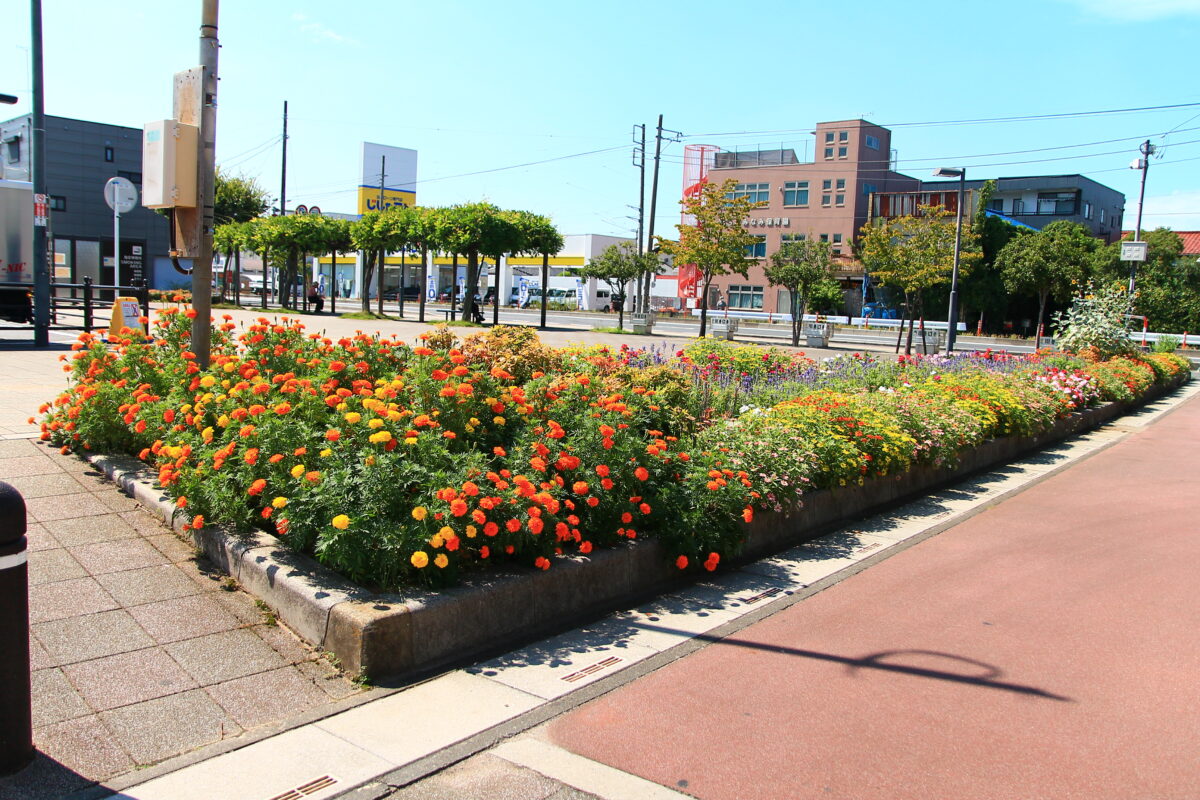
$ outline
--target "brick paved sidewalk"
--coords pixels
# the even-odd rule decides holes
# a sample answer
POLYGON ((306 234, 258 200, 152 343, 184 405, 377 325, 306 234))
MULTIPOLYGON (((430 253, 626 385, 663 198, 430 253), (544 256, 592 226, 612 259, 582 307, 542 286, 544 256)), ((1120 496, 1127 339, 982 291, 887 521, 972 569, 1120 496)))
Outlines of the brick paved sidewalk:
POLYGON ((33 713, 38 762, 17 775, 0 779, 0 798, 57 798, 96 782, 332 704, 360 691, 323 658, 278 624, 232 581, 197 558, 191 546, 145 512, 85 462, 28 439, 0 440, 0 479, 14 485, 26 500, 28 515, 33 713))

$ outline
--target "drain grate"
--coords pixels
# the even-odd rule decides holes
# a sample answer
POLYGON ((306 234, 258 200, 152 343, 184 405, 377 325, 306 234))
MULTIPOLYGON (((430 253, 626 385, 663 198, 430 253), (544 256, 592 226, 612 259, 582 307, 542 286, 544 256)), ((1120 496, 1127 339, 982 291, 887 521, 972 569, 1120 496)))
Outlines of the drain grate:
POLYGON ((565 682, 576 682, 588 676, 620 663, 622 659, 614 656, 610 656, 594 664, 562 677, 561 680, 565 682))
POLYGON ((268 800, 302 800, 313 795, 322 790, 330 787, 334 785, 338 782, 336 778, 326 775, 272 797, 268 800))
POLYGON ((776 596, 782 592, 782 588, 772 588, 751 597, 742 600, 741 602, 745 605, 751 605, 766 599, 776 596))

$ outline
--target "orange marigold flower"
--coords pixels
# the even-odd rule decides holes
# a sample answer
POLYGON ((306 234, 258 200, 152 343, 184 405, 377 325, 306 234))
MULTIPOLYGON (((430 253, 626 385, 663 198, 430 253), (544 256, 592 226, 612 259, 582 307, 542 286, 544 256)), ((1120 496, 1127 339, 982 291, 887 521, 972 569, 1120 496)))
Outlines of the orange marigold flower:
POLYGON ((599 505, 600 501, 597 497, 593 496, 589 496, 587 499, 587 505, 593 508, 599 505))
POLYGON ((621 522, 625 524, 631 523, 633 518, 631 512, 623 512, 621 516, 621 522))
POLYGON ((752 507, 748 506, 743 509, 742 516, 746 523, 750 523, 753 519, 753 511, 752 507))
POLYGON ((193 518, 191 525, 193 529, 197 529, 204 528, 205 520, 203 515, 198 515, 193 518))
POLYGON ((262 493, 265 489, 267 485, 267 481, 261 478, 254 480, 246 492, 252 496, 256 496, 262 493))
POLYGON ((646 515, 650 514, 652 509, 649 505, 645 503, 640 503, 639 509, 642 514, 646 515))
POLYGON ((515 533, 520 530, 521 524, 519 520, 514 518, 510 519, 506 522, 506 528, 511 532, 515 533))
POLYGON ((535 567, 543 570, 547 570, 550 568, 551 564, 549 560, 543 556, 539 556, 535 561, 535 567))
POLYGON ((462 517, 467 513, 468 509, 467 503, 461 499, 456 499, 450 503, 450 510, 453 516, 458 517, 462 517))
POLYGON ((472 518, 477 524, 483 525, 486 521, 486 516, 484 512, 480 509, 476 509, 470 513, 472 518))
POLYGON ((256 464, 260 452, 258 448, 251 448, 245 452, 243 458, 244 462, 248 465, 252 465, 256 464))
POLYGON ((489 521, 484 526, 483 531, 486 536, 493 537, 497 535, 499 531, 498 525, 494 522, 489 521))
POLYGON ((715 570, 720 560, 719 554, 715 552, 711 552, 704 563, 705 569, 711 572, 715 570))
POLYGON ((683 570, 687 568, 689 562, 686 555, 681 555, 677 558, 675 563, 678 569, 683 570))
POLYGON ((644 481, 649 478, 649 474, 648 470, 644 467, 638 467, 635 471, 635 475, 638 480, 644 481))
POLYGON ((452 440, 457 438, 456 432, 451 431, 446 431, 442 434, 444 438, 452 440))
POLYGON ((309 482, 316 483, 321 480, 321 472, 314 470, 306 473, 305 477, 309 482))
POLYGON ((587 554, 591 552, 593 548, 592 542, 588 541, 584 541, 580 543, 579 549, 580 553, 587 554))
POLYGON ((331 429, 326 432, 325 437, 328 441, 332 442, 336 442, 341 438, 341 434, 339 430, 335 429, 331 429))
POLYGON ((607 465, 601 464, 596 466, 595 471, 597 475, 603 478, 610 476, 610 469, 607 465))
POLYGON ((505 457, 507 454, 504 448, 499 446, 497 446, 492 449, 495 456, 501 457, 505 457))
POLYGON ((588 493, 590 488, 585 481, 577 481, 572 485, 572 489, 575 494, 583 495, 588 493))
POLYGON ((180 496, 175 503, 178 508, 185 508, 188 503, 186 496, 180 496))
POLYGON ((285 457, 281 454, 273 454, 269 459, 270 464, 276 464, 283 460, 285 457))

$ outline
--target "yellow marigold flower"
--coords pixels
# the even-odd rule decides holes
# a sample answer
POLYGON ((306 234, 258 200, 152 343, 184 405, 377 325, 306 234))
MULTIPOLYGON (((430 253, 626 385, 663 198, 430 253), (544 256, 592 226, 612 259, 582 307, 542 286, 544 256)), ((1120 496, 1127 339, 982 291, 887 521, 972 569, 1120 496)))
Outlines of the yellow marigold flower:
POLYGON ((411 446, 417 444, 418 439, 414 437, 409 437, 404 440, 404 444, 411 446))
POLYGON ((470 417, 469 424, 473 426, 478 426, 482 423, 478 418, 474 417, 470 417))
POLYGON ((361 414, 357 412, 349 412, 344 415, 344 419, 350 424, 354 424, 358 423, 361 419, 361 414))
POLYGON ((403 419, 403 414, 397 410, 391 410, 387 412, 387 416, 388 420, 392 422, 396 422, 403 419))
POLYGON ((281 509, 286 507, 288 503, 288 498, 281 496, 277 496, 272 501, 272 506, 277 509, 281 509))
POLYGON ((430 538, 428 542, 432 549, 437 549, 443 546, 444 541, 442 536, 440 532, 439 533, 430 538))
POLYGON ((385 424, 383 420, 379 418, 371 418, 367 424, 369 428, 376 429, 381 427, 385 424))
POLYGON ((494 424, 502 426, 506 424, 506 419, 501 416, 496 416, 492 419, 494 424))
POLYGON ((340 402, 335 407, 337 411, 342 412, 348 408, 348 404, 344 402, 340 402))
POLYGON ((444 526, 439 530, 438 535, 446 539, 452 538, 455 534, 452 528, 448 526, 444 526))
POLYGON ((305 472, 305 468, 303 464, 299 464, 294 466, 291 470, 291 474, 293 478, 301 478, 305 472))
POLYGON ((368 436, 371 443, 384 443, 389 441, 393 438, 391 433, 388 431, 379 431, 368 436))
POLYGON ((200 381, 200 386, 206 389, 210 388, 216 384, 216 380, 213 376, 209 375, 205 375, 200 381))
POLYGON ((217 425, 223 428, 228 426, 230 422, 230 418, 226 415, 221 415, 217 421, 217 425))
POLYGON ((350 518, 346 515, 342 514, 334 517, 332 521, 332 526, 340 530, 344 530, 348 528, 350 524, 350 518))
POLYGON ((214 432, 212 426, 205 428, 202 432, 202 438, 206 443, 210 442, 213 438, 214 432))
POLYGON ((429 510, 424 506, 415 506, 412 511, 413 519, 420 520, 424 519, 429 514, 429 510))
POLYGON ((467 538, 475 538, 477 534, 477 530, 476 526, 472 525, 467 525, 465 531, 467 538))
POLYGON ((428 554, 423 551, 415 551, 410 559, 410 563, 415 567, 419 569, 426 567, 429 562, 428 554))
POLYGON ((332 455, 332 450, 328 448, 322 450, 319 454, 321 458, 326 458, 332 455))
POLYGON ((448 557, 444 553, 440 553, 434 560, 435 565, 439 568, 444 568, 448 565, 449 561, 448 557))
POLYGON ((374 466, 376 463, 376 459, 374 455, 369 455, 363 462, 368 466, 374 466))

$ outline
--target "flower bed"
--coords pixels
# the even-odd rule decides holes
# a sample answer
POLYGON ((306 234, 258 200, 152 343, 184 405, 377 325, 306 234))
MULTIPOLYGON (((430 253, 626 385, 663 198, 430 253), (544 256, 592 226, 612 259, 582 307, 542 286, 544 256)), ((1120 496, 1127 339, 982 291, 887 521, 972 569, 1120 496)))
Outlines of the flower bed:
POLYGON ((66 448, 134 454, 157 469, 158 478, 192 528, 216 523, 268 531, 359 584, 375 588, 446 585, 500 561, 548 569, 562 556, 652 535, 678 570, 713 569, 740 546, 757 509, 793 509, 808 490, 861 483, 867 477, 902 472, 914 464, 945 465, 987 438, 1037 434, 1074 410, 1105 400, 1132 399, 1188 370, 1187 362, 1172 355, 1126 356, 1099 364, 1056 352, 1020 357, 999 353, 882 361, 857 355, 820 363, 782 352, 703 341, 677 352, 621 348, 546 348, 529 330, 497 328, 459 342, 446 329, 425 335, 418 346, 362 335, 331 342, 291 319, 261 320, 238 334, 228 321, 214 329, 211 367, 202 371, 184 347, 190 326, 188 312, 171 308, 155 321, 153 339, 123 341, 112 349, 85 334, 70 365, 73 385, 45 409, 44 437, 66 448))

